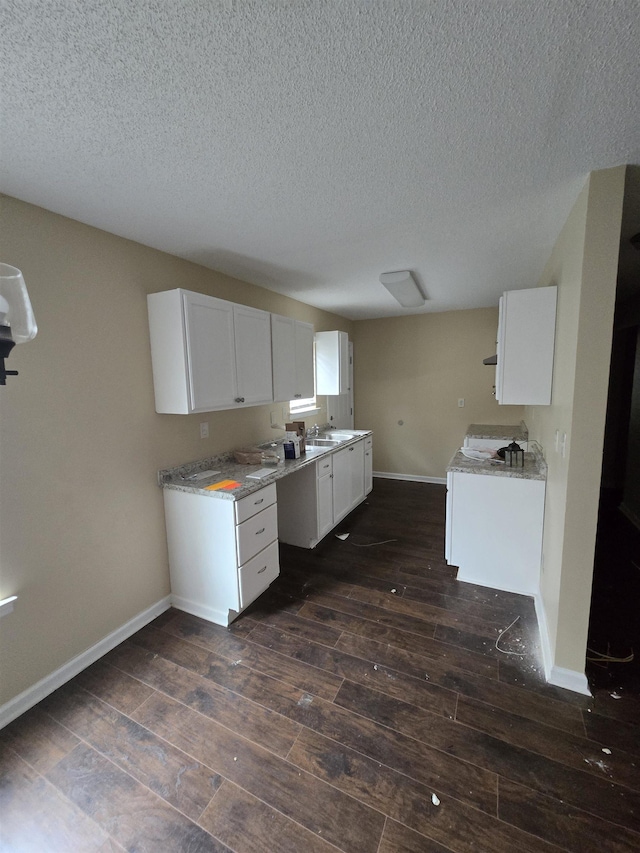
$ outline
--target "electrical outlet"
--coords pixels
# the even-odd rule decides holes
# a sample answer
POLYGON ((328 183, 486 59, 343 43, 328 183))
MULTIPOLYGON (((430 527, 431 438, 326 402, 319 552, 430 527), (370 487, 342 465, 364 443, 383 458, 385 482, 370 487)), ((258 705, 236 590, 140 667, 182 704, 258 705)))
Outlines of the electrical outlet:
POLYGON ((555 450, 556 454, 559 450, 559 431, 557 428, 555 431, 555 438, 554 440, 555 450))
POLYGON ((560 445, 560 449, 561 457, 565 459, 566 453, 567 434, 563 432, 560 445))
POLYGON ((465 404, 465 402, 464 398, 459 398, 458 401, 458 407, 462 408, 465 404))
POLYGON ((204 439, 209 437, 209 422, 200 422, 200 439, 204 439))

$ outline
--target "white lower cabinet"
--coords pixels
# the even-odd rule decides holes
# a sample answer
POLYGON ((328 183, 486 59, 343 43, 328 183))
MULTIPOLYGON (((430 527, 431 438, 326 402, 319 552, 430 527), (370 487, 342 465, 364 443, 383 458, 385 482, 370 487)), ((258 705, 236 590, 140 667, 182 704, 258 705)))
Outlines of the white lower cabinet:
POLYGON ((364 439, 333 453, 334 460, 333 479, 333 504, 334 522, 335 524, 364 499, 364 439))
POLYGON ((279 574, 278 545, 277 496, 275 484, 271 484, 238 501, 234 501, 171 489, 164 489, 164 495, 172 595, 172 603, 175 607, 221 625, 227 625, 260 594, 264 591, 279 574))
POLYGON ((322 539, 334 526, 333 497, 333 455, 327 455, 326 457, 317 461, 316 466, 317 523, 318 529, 318 540, 322 539))
POLYGON ((303 548, 313 548, 339 521, 365 499, 365 438, 336 451, 321 457, 315 463, 277 481, 278 497, 278 534, 280 541, 303 548))
POLYGON ((371 435, 364 440, 364 492, 365 496, 371 492, 373 487, 373 451, 372 447, 373 441, 371 435))
POLYGON ((459 567, 457 580, 532 596, 539 590, 545 493, 546 481, 502 476, 455 472, 447 472, 447 485, 445 557, 448 563, 459 567))

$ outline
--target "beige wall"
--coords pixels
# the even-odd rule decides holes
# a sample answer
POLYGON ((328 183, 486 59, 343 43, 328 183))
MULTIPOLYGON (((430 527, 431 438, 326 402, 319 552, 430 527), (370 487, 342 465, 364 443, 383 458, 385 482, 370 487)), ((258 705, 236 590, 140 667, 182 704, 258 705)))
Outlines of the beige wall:
POLYGON ((482 359, 495 353, 498 316, 498 307, 362 321, 354 323, 354 374, 356 427, 374 429, 374 469, 380 472, 440 478, 446 477, 446 467, 455 450, 460 447, 469 423, 519 423, 525 410, 518 406, 498 406, 492 394, 495 377, 495 368, 482 365, 482 359), (458 398, 465 398, 465 408, 458 408, 458 398))
POLYGON ((541 593, 546 616, 552 665, 577 672, 584 672, 603 444, 625 170, 621 167, 592 173, 567 220, 540 281, 540 286, 558 284, 558 304, 552 406, 527 408, 525 418, 531 433, 542 444, 548 465, 543 552, 544 564, 541 580, 541 593), (567 435, 566 456, 555 451, 555 430, 567 435))
MULTIPOLYGON (((270 437, 270 410, 282 415, 282 404, 193 416, 157 415, 154 406, 146 302, 148 292, 180 287, 195 290, 314 323, 317 330, 340 329, 352 333, 352 324, 347 320, 7 197, 1 198, 0 257, 23 271, 40 331, 34 341, 15 348, 6 366, 21 372, 0 389, 0 599, 16 593, 19 597, 14 612, 0 620, 0 706, 170 593, 161 493, 156 484, 156 470, 270 437), (199 422, 210 421, 210 439, 199 439, 199 422)), ((312 420, 327 420, 325 411, 312 420)))

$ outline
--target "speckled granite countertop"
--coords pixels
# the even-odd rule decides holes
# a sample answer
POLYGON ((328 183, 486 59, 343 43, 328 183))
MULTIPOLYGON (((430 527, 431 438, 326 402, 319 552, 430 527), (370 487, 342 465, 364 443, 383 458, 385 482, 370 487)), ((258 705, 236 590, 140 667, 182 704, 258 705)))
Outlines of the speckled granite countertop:
POLYGON ((542 455, 536 448, 531 452, 524 452, 524 467, 510 467, 501 461, 468 459, 460 450, 455 453, 447 467, 447 472, 500 476, 521 479, 546 480, 547 466, 542 455))
MULTIPOLYGON (((308 465, 312 464, 320 457, 337 451, 373 433, 369 430, 348 430, 343 431, 354 435, 354 438, 343 441, 338 446, 326 447, 307 447, 306 453, 297 459, 286 459, 276 466, 238 464, 235 460, 232 452, 223 453, 170 469, 166 469, 158 471, 158 483, 163 488, 193 493, 224 500, 238 500, 308 465), (207 487, 222 480, 232 480, 241 483, 237 488, 226 490, 208 490, 207 487), (249 475, 263 468, 269 468, 270 474, 259 480, 246 479, 249 475), (194 481, 187 479, 193 475, 211 471, 211 475, 194 481)), ((268 441, 258 445, 264 448, 268 441)))
POLYGON ((516 442, 528 440, 528 431, 525 424, 521 421, 519 425, 500 425, 478 424, 470 424, 466 433, 466 437, 477 439, 485 439, 504 440, 506 445, 515 439, 516 442))

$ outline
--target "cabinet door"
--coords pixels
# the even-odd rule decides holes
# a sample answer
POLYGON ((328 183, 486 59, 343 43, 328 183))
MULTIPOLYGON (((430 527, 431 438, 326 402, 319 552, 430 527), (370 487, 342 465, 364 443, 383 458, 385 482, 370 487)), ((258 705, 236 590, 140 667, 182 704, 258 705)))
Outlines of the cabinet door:
POLYGON ((363 500, 365 492, 364 489, 364 439, 349 446, 347 449, 349 461, 350 485, 351 509, 363 500))
POLYGON ((373 484, 373 469, 372 438, 365 438, 364 445, 364 491, 365 495, 369 494, 372 490, 373 484))
POLYGON ((332 528, 334 524, 333 495, 333 479, 331 473, 318 478, 317 483, 317 509, 318 531, 318 539, 324 537, 332 528))
POLYGON ((272 402, 273 397, 271 340, 271 318, 269 313, 245 306, 233 305, 235 340, 236 380, 237 390, 236 403, 248 405, 255 405, 272 402))
POLYGON ((234 369, 234 329, 233 304, 222 300, 191 292, 182 292, 187 357, 190 412, 232 407, 237 396, 234 369))
POLYGON ((347 393, 349 389, 349 345, 347 333, 338 331, 318 332, 315 336, 316 368, 316 394, 333 395, 347 393))
POLYGON ((295 321, 294 329, 295 337, 295 391, 294 396, 288 399, 304 399, 313 397, 315 393, 314 382, 314 328, 311 324, 295 321))
POLYGON ((352 506, 351 491, 352 486, 351 477, 350 459, 352 455, 349 452, 349 448, 343 448, 333 454, 333 478, 332 482, 333 486, 332 492, 333 498, 333 516, 335 524, 349 512, 352 506))
POLYGON ((289 401, 295 398, 296 372, 295 356, 296 354, 295 321, 291 318, 271 314, 273 374, 273 388, 274 402, 289 401))
POLYGON ((557 286, 552 286, 506 292, 500 300, 496 378, 496 398, 500 404, 523 405, 549 405, 551 401, 555 332, 557 286))

